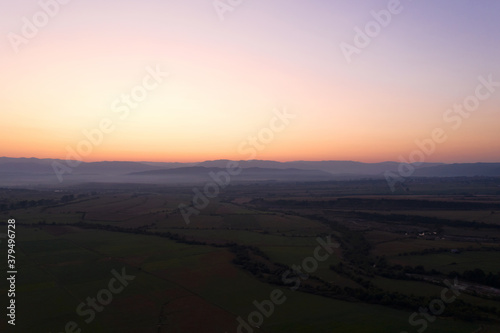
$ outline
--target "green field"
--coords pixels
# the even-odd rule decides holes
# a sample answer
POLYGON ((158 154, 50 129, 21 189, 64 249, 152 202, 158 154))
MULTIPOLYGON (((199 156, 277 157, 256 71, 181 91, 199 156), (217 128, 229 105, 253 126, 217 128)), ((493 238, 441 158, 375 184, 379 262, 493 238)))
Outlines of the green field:
MULTIPOLYGON (((17 192, 11 197, 12 209, 0 211, 0 219, 16 218, 16 263, 18 272, 16 284, 17 319, 16 332, 61 332, 72 320, 84 332, 237 332, 239 316, 247 321, 256 308, 253 302, 267 301, 273 291, 280 290, 286 298, 256 327, 252 327, 253 332, 416 332, 421 326, 409 323, 410 316, 439 296, 445 285, 441 275, 431 276, 432 269, 444 274, 480 269, 486 274, 500 274, 499 228, 480 225, 456 225, 454 221, 460 217, 468 224, 483 214, 487 223, 495 224, 483 211, 461 213, 448 210, 372 210, 382 197, 375 195, 335 196, 341 189, 328 190, 320 186, 285 188, 281 185, 271 190, 268 186, 251 185, 229 190, 186 223, 176 206, 190 198, 186 194, 176 194, 177 189, 136 193, 116 190, 90 193, 76 189, 61 194, 48 191, 17 192), (342 245, 311 271, 310 278, 299 278, 298 290, 292 290, 293 283, 284 283, 284 273, 290 274, 292 265, 303 269, 306 261, 314 257, 319 238, 330 237, 342 245), (108 283, 122 270, 135 277, 123 290, 112 295, 112 300, 87 323, 90 312, 78 313, 76 307, 110 288, 108 283), (420 267, 433 280, 415 281, 394 265, 412 270, 420 267), (18 207, 25 196, 32 200, 51 199, 52 203, 18 207), (398 221, 383 218, 392 212, 408 217, 398 221), (74 200, 60 202, 58 197, 74 193, 74 200), (387 276, 387 271, 398 272, 399 275, 387 276), (361 197, 365 204, 355 208, 361 197), (437 220, 419 220, 423 216, 437 220), (461 249, 459 253, 452 253, 451 249, 461 249)), ((451 310, 427 325, 425 332, 498 332, 500 325, 500 298, 493 293, 464 290, 456 302, 446 306, 451 310)), ((424 200, 453 200, 428 194, 414 198, 419 204, 424 200)), ((0 289, 0 298, 7 299, 5 283, 0 289)), ((397 205, 397 200, 390 198, 383 205, 397 205)), ((0 325, 0 332, 8 328, 4 320, 0 325)), ((7 243, 2 241, 0 248, 5 252, 7 243)), ((413 203, 404 195, 405 205, 413 203)), ((5 263, 0 266, 5 271, 5 263)))
MULTIPOLYGON (((23 278, 18 280, 19 329, 26 332, 54 331, 63 328, 67 321, 76 321, 87 331, 98 332, 120 331, 135 332, 154 332, 162 305, 174 301, 176 297, 191 297, 194 304, 204 304, 205 311, 211 311, 210 318, 200 317, 199 328, 210 323, 211 329, 206 331, 236 330, 236 326, 224 325, 224 317, 245 316, 255 310, 251 302, 267 300, 271 291, 277 288, 257 281, 245 272, 232 267, 230 263, 230 254, 218 248, 180 244, 159 237, 76 230, 57 236, 51 235, 48 230, 35 230, 31 228, 20 228, 19 233, 23 239, 18 245, 23 254, 18 263, 23 278), (88 325, 74 311, 78 304, 107 286, 113 269, 119 270, 123 267, 136 277, 122 293, 116 295, 112 303, 88 325), (140 320, 122 320, 124 312, 140 320), (44 302, 50 302, 50 306, 40 307, 44 302)), ((286 332, 293 328, 297 332, 328 332, 333 328, 361 332, 382 331, 386 329, 396 330, 407 325, 407 312, 388 309, 384 307, 339 301, 292 291, 285 287, 280 289, 284 291, 287 301, 276 308, 275 313, 261 325, 263 329, 275 332, 286 332)), ((462 325, 441 321, 434 324, 430 332, 468 332, 475 328, 473 324, 462 325)), ((176 316, 191 318, 193 309, 187 308, 178 312, 176 316)), ((178 328, 179 333, 183 326, 178 322, 178 328)), ((292 260, 302 257, 300 252, 292 260)))

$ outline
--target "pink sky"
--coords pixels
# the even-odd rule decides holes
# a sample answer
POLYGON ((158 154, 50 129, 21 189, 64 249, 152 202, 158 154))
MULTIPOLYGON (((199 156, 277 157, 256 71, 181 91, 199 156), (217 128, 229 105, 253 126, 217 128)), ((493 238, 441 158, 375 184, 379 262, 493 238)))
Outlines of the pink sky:
POLYGON ((0 34, 4 36, 0 45, 0 113, 0 156, 19 157, 66 158, 68 147, 76 149, 86 138, 82 131, 96 130, 103 119, 109 119, 115 127, 83 157, 86 161, 109 160, 196 161, 211 159, 245 159, 238 148, 267 128, 274 115, 273 110, 285 108, 295 115, 282 131, 273 133, 273 139, 262 142, 256 158, 279 160, 354 160, 368 162, 391 160, 409 156, 417 147, 414 141, 429 139, 434 128, 442 128, 448 138, 425 158, 430 162, 499 162, 500 137, 499 124, 500 86, 487 97, 454 128, 457 121, 444 118, 446 111, 475 93, 480 76, 500 81, 499 3, 493 0, 476 3, 469 1, 401 1, 401 9, 370 43, 347 61, 340 47, 342 42, 354 45, 355 27, 364 28, 373 18, 371 11, 386 10, 390 1, 334 1, 284 1, 248 0, 225 14, 222 22, 210 0, 168 1, 72 1, 60 8, 39 31, 16 49, 11 43, 12 33, 22 37, 23 16, 31 20, 42 9, 37 1, 12 2, 0 0, 0 34), (113 102, 142 84, 148 69, 157 67, 170 74, 123 119, 113 109, 113 102))

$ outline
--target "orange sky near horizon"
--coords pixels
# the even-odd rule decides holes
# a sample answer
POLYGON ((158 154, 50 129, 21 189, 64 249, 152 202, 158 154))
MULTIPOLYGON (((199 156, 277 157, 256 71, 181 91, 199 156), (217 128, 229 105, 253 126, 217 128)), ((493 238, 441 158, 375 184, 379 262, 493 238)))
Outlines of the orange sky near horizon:
MULTIPOLYGON (((245 160, 250 159, 286 161, 301 160, 351 160, 365 162, 400 161, 420 149, 415 141, 430 140, 434 129, 441 128, 447 137, 425 158, 425 162, 500 162, 499 110, 500 86, 469 113, 446 113, 448 109, 474 95, 482 77, 499 81, 500 37, 491 31, 500 25, 490 13, 500 6, 492 2, 484 9, 464 4, 451 8, 430 3, 406 3, 403 11, 348 64, 338 45, 342 42, 353 43, 354 26, 362 26, 371 19, 370 10, 382 10, 387 2, 375 1, 356 6, 348 2, 308 5, 298 1, 269 3, 247 2, 228 14, 228 20, 220 21, 210 2, 194 0, 190 3, 148 1, 148 6, 130 2, 113 2, 105 6, 95 1, 70 3, 16 53, 6 37, 0 49, 0 113, 0 156, 75 159, 74 150, 83 161, 121 160, 126 161, 190 162, 221 159, 245 160), (283 119, 275 114, 286 110, 295 116, 283 119), (428 20, 426 27, 419 30, 416 25, 424 17, 428 20), (169 74, 165 77, 151 74, 156 69, 169 74), (464 16, 473 10, 483 15, 464 16), (462 15, 462 23, 451 20, 462 15)), ((9 18, 0 23, 0 33, 21 32, 21 16, 30 16, 39 8, 35 5, 15 4, 9 18)))

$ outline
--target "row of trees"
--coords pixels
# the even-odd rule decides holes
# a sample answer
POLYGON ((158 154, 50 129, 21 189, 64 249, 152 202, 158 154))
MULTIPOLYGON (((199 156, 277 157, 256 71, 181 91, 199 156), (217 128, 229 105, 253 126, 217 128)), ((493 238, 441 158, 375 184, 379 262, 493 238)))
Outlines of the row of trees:
POLYGON ((51 206, 59 204, 65 204, 75 200, 83 197, 87 195, 81 194, 77 197, 72 194, 68 194, 63 196, 59 199, 50 199, 28 200, 22 200, 14 202, 4 202, 0 204, 0 211, 4 211, 29 208, 36 207, 51 206))
POLYGON ((0 204, 0 211, 4 211, 29 208, 39 206, 44 206, 56 204, 58 201, 54 199, 42 199, 38 200, 23 200, 15 202, 8 203, 4 203, 0 204))
POLYGON ((431 200, 407 199, 392 199, 382 198, 378 199, 356 198, 340 198, 333 200, 295 200, 281 199, 270 202, 264 199, 261 198, 251 201, 252 204, 258 204, 262 205, 269 204, 276 205, 280 207, 291 207, 308 208, 323 209, 327 208, 332 209, 358 209, 363 206, 363 210, 390 210, 394 209, 399 210, 500 210, 500 204, 496 203, 476 202, 439 201, 431 200))
MULTIPOLYGON (((429 255, 434 254, 447 253, 451 251, 449 248, 427 248, 425 249, 420 251, 416 251, 399 253, 398 256, 403 256, 424 255, 429 255)), ((491 246, 484 246, 478 247, 470 246, 468 247, 457 248, 455 249, 459 251, 457 252, 474 251, 500 251, 500 246, 495 247, 491 246)))

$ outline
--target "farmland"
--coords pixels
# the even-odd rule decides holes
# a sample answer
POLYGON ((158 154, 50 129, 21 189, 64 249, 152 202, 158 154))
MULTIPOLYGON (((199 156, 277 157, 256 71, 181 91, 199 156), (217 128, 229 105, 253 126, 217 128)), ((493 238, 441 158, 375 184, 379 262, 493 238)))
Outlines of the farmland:
MULTIPOLYGON (((447 193, 436 193, 429 184, 417 185, 414 195, 381 193, 377 183, 360 181, 327 183, 260 183, 238 184, 228 187, 187 223, 178 207, 192 199, 191 187, 137 186, 90 184, 62 188, 0 189, 0 227, 5 229, 8 218, 17 222, 17 332, 63 332, 70 322, 83 332, 267 332, 416 332, 425 325, 425 332, 497 332, 500 326, 500 197, 487 186, 468 183, 465 195, 462 182, 447 184, 447 193), (457 288, 456 298, 431 320, 409 321, 410 316, 440 297, 450 283, 457 288), (258 309, 254 303, 269 305, 273 292, 278 293, 282 302, 275 302, 270 313, 251 316, 258 309), (119 293, 109 292, 118 273, 130 277, 119 293), (89 298, 96 298, 103 307, 93 308, 87 304, 89 298), (241 326, 241 321, 258 321, 258 325, 241 326), (336 244, 335 248, 320 247, 328 240, 336 244)), ((1 285, 0 294, 6 300, 7 286, 1 285)), ((0 246, 6 252, 4 241, 0 246)))

